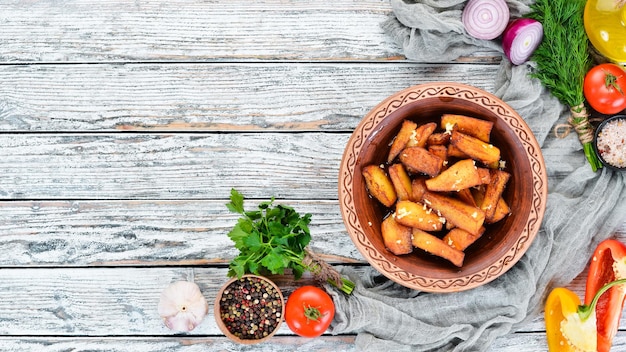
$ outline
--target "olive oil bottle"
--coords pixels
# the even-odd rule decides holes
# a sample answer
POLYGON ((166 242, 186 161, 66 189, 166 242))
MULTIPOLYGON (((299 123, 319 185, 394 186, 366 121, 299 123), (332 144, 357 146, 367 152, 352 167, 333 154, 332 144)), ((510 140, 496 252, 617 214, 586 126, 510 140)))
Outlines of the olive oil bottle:
POLYGON ((596 52, 611 62, 617 63, 626 67, 626 0, 588 0, 584 12, 584 27, 591 43, 596 52))

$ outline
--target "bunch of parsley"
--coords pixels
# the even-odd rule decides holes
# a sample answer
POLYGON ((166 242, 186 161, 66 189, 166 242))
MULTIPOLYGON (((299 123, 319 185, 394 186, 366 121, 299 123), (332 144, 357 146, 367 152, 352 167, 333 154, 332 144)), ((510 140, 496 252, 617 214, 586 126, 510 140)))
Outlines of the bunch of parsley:
MULTIPOLYGON (((244 206, 244 196, 232 188, 230 200, 226 205, 230 211, 242 215, 228 235, 240 253, 230 262, 228 276, 232 277, 236 276, 240 278, 245 274, 249 273, 258 275, 275 274, 283 274, 285 269, 291 269, 295 279, 299 279, 305 271, 310 271, 315 275, 319 274, 322 267, 321 263, 307 265, 311 260, 304 260, 308 255, 306 248, 311 239, 310 231, 308 226, 311 220, 311 214, 306 214, 302 216, 291 207, 274 203, 274 199, 260 203, 255 211, 245 211, 244 206)), ((328 281, 349 295, 355 285, 347 279, 341 278, 340 282, 328 281)))

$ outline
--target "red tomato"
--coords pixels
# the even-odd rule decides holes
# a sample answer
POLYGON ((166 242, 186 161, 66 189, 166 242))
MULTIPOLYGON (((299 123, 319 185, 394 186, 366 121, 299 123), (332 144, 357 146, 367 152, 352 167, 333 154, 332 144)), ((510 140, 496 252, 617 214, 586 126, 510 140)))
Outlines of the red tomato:
POLYGON ((322 335, 327 329, 334 318, 335 308, 332 298, 323 290, 314 286, 302 286, 294 291, 288 298, 285 308, 285 321, 290 329, 299 336, 308 337, 316 337, 322 335))
POLYGON ((592 67, 585 76, 583 90, 587 102, 597 111, 603 114, 615 114, 626 109, 626 71, 616 64, 609 63, 605 63, 592 67))

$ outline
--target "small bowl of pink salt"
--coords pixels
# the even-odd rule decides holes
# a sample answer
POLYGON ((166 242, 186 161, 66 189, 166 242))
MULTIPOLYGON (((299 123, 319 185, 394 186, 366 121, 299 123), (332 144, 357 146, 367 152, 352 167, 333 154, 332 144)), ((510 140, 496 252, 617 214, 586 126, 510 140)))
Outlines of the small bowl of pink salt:
POLYGON ((608 168, 620 171, 626 171, 626 115, 615 115, 605 120, 599 124, 596 130, 594 140, 594 148, 602 164, 608 168))

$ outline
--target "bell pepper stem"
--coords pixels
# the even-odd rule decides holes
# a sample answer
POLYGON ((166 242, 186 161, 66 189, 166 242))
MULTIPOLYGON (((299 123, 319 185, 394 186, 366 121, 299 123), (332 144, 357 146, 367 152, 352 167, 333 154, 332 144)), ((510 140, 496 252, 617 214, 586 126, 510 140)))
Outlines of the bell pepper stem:
POLYGON ((578 308, 578 313, 582 321, 587 320, 595 310, 598 301, 601 296, 612 287, 618 285, 622 284, 626 284, 626 278, 622 279, 619 279, 608 283, 598 290, 590 304, 586 305, 580 305, 578 308))

